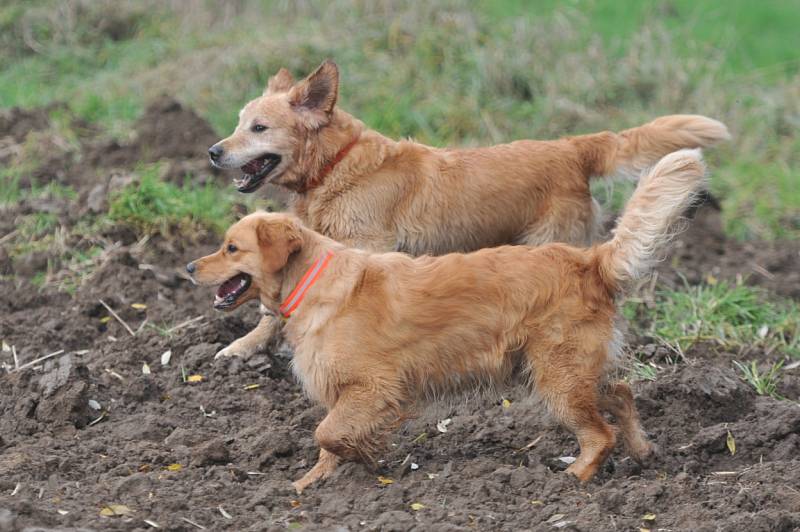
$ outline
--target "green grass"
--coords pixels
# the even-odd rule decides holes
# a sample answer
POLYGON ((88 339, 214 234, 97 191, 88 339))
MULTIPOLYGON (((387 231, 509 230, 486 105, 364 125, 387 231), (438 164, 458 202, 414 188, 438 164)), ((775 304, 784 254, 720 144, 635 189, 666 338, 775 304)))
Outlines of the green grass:
POLYGON ((139 179, 111 197, 108 218, 115 221, 120 221, 133 226, 143 233, 166 232, 176 229, 204 228, 220 234, 234 221, 234 205, 243 199, 228 187, 223 188, 210 184, 200 186, 187 181, 182 187, 159 179, 159 166, 153 165, 140 169, 139 179))
POLYGON ((706 284, 686 287, 682 290, 666 290, 657 293, 655 304, 650 307, 630 301, 626 306, 626 316, 633 319, 642 327, 643 332, 683 352, 699 341, 715 342, 727 349, 735 350, 745 346, 761 348, 769 352, 773 351, 794 357, 800 357, 800 307, 793 301, 771 301, 758 289, 742 284, 731 284, 719 282, 712 285, 706 284))
MULTIPOLYGON (((434 145, 481 145, 521 138, 550 138, 562 135, 635 126, 663 113, 694 112, 717 117, 730 126, 735 140, 709 152, 712 188, 722 198, 726 230, 738 238, 800 238, 800 200, 798 166, 800 162, 800 61, 795 30, 800 26, 800 5, 793 0, 731 1, 541 0, 535 3, 514 0, 360 3, 341 0, 303 3, 247 0, 222 8, 213 3, 166 3, 153 0, 110 2, 63 2, 38 0, 29 2, 8 2, 0 8, 0 106, 38 106, 55 101, 65 101, 73 113, 123 139, 149 100, 166 92, 191 106, 209 120, 221 136, 232 130, 241 104, 260 94, 268 77, 282 65, 303 76, 327 56, 336 59, 342 72, 340 104, 371 126, 393 137, 409 136, 434 145)), ((627 188, 618 186, 609 205, 618 207, 627 188)), ((0 190, 0 201, 7 201, 12 191, 0 190)))
POLYGON ((752 361, 749 365, 743 364, 734 360, 734 364, 740 372, 744 380, 753 387, 757 394, 778 398, 777 387, 784 361, 780 361, 771 365, 764 371, 759 370, 758 366, 756 361, 752 361))

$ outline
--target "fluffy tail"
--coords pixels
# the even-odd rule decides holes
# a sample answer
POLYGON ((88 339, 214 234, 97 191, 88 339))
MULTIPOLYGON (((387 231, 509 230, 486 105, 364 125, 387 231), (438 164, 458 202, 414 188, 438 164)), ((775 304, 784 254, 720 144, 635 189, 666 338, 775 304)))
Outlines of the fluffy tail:
POLYGON ((704 190, 706 184, 704 163, 699 149, 689 150, 685 149, 670 154, 664 157, 645 175, 641 178, 616 227, 612 239, 596 247, 601 274, 610 285, 617 286, 622 282, 633 280, 641 277, 649 271, 659 248, 678 232, 674 229, 675 223, 690 205, 697 194, 704 190))
POLYGON ((577 146, 588 176, 609 176, 620 175, 630 177, 637 177, 644 171, 666 155, 677 150, 689 148, 705 148, 731 137, 724 123, 701 115, 671 115, 658 118, 644 125, 617 133, 607 132, 574 137, 569 140, 577 146))

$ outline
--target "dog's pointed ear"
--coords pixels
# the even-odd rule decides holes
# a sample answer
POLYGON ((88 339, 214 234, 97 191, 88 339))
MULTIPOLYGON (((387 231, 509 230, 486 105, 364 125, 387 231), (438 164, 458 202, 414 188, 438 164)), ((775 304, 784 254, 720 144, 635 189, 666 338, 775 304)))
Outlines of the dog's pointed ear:
POLYGON ((330 60, 326 60, 309 76, 292 87, 289 91, 289 100, 291 105, 297 109, 307 111, 312 117, 316 118, 316 127, 323 125, 327 122, 335 106, 338 96, 339 73, 337 64, 330 60))
POLYGON ((265 271, 272 273, 276 273, 285 267, 291 255, 302 248, 302 233, 298 224, 289 218, 285 220, 261 220, 256 227, 256 231, 265 271))
POLYGON ((264 95, 284 92, 288 92, 294 85, 295 81, 291 73, 285 68, 281 68, 275 75, 269 78, 267 85, 264 91, 264 95))

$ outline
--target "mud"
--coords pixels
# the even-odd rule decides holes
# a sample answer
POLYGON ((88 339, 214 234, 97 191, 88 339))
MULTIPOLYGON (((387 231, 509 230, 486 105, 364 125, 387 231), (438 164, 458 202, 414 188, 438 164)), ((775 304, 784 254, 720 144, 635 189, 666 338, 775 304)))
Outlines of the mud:
MULTIPOLYGON (((61 354, 16 371, 13 352, 0 351, 0 530, 148 530, 156 525, 169 530, 228 530, 639 530, 710 530, 788 531, 800 528, 800 385, 797 370, 787 370, 779 388, 785 401, 757 396, 731 367, 735 356, 713 345, 697 344, 680 364, 664 364, 655 381, 634 382, 642 422, 660 451, 644 465, 635 464, 620 447, 595 481, 581 487, 562 471, 578 449, 574 437, 547 418, 519 385, 505 390, 502 397, 458 398, 425 411, 393 434, 377 471, 347 463, 331 478, 297 496, 289 484, 314 464, 318 450, 312 434, 325 412, 308 401, 290 374, 291 352, 285 345, 245 360, 213 360, 216 352, 257 324, 257 307, 251 304, 229 315, 212 311, 213 289, 193 287, 181 274, 182 265, 217 245, 213 235, 155 237, 142 246, 130 237, 105 257, 100 267, 71 294, 48 288, 40 291, 30 282, 38 268, 13 268, 15 277, 5 277, 0 295, 0 337, 15 349, 19 366, 62 349, 61 354), (135 334, 130 334, 99 300, 110 306, 135 334), (437 429, 438 420, 452 419, 444 434, 437 429), (121 515, 101 516, 113 508, 121 515)), ((708 277, 735 278, 738 274, 774 293, 798 298, 797 245, 728 242, 719 229, 719 213, 708 207, 700 209, 690 230, 674 242, 674 250, 659 270, 661 283, 697 282, 708 277)), ((135 127, 139 137, 127 144, 92 138, 71 154, 84 173, 72 178, 86 195, 114 169, 128 173, 142 157, 176 166, 204 164, 207 138, 184 136, 174 142, 149 126, 147 113, 135 127)), ((19 139, 48 126, 41 117, 26 119, 32 126, 9 126, 0 120, 0 136, 19 139)), ((68 204, 50 204, 65 224, 75 223, 68 204)), ((165 100, 152 109, 184 116, 188 111, 165 100)), ((750 356, 765 362, 775 361, 781 354, 753 351, 750 356)), ((42 206, 21 204, 13 212, 29 212, 42 206)), ((633 352, 656 352, 654 347, 632 345, 633 352)), ((13 223, 2 221, 3 234, 13 230, 13 223)))

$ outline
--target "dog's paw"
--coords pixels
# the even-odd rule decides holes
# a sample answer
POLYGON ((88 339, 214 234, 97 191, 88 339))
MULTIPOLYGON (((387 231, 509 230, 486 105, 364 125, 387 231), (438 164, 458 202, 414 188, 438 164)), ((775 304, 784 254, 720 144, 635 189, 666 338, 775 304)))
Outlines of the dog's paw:
POLYGON ((233 342, 233 343, 216 353, 215 360, 222 358, 229 357, 233 357, 246 358, 252 355, 253 351, 240 344, 233 342))

